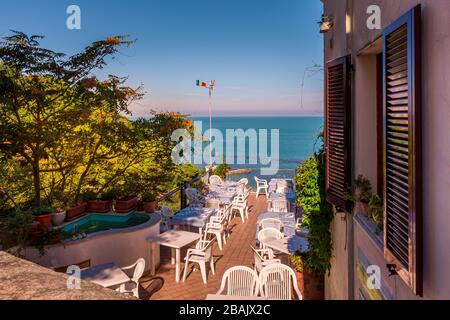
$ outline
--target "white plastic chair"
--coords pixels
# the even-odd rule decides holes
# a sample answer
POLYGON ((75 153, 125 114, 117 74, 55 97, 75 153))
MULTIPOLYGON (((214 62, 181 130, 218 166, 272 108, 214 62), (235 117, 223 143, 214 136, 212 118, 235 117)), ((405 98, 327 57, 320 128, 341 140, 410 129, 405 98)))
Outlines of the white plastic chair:
POLYGON ((223 206, 218 210, 216 215, 210 217, 210 223, 217 223, 223 225, 224 231, 224 242, 226 245, 226 239, 230 234, 228 226, 229 218, 230 220, 231 210, 231 205, 227 206, 223 206))
POLYGON ((222 278, 221 286, 217 293, 219 295, 223 293, 226 287, 227 287, 226 291, 228 296, 251 297, 257 297, 259 293, 260 283, 258 275, 255 271, 248 267, 244 266, 236 266, 226 270, 222 278))
POLYGON ((214 235, 216 237, 218 244, 220 250, 222 251, 223 247, 223 244, 226 244, 225 227, 225 219, 222 219, 220 223, 214 222, 210 222, 206 224, 205 231, 208 234, 214 235))
POLYGON ((217 199, 207 199, 206 202, 205 207, 208 208, 218 209, 217 210, 220 208, 220 201, 217 199))
POLYGON ((259 196, 261 191, 263 191, 267 199, 268 197, 268 188, 269 188, 267 180, 259 179, 257 177, 253 177, 255 178, 257 191, 256 192, 256 197, 258 197, 259 196))
POLYGON ((201 240, 197 242, 195 249, 188 249, 185 259, 185 264, 183 276, 183 282, 185 282, 187 274, 187 270, 190 262, 197 263, 199 266, 201 271, 202 277, 204 284, 207 284, 206 263, 210 262, 211 271, 213 275, 215 274, 214 265, 211 249, 213 241, 201 240))
POLYGON ((242 185, 247 186, 249 182, 247 178, 243 178, 241 179, 240 179, 238 183, 240 184, 244 184, 242 185))
POLYGON ((235 210, 239 212, 241 219, 244 224, 245 220, 245 217, 248 217, 248 206, 247 197, 243 194, 239 194, 233 199, 231 207, 232 212, 235 210))
POLYGON ((289 267, 283 264, 270 264, 262 269, 259 275, 260 283, 261 296, 266 298, 270 300, 293 300, 293 290, 297 296, 297 300, 302 300, 302 295, 298 287, 296 276, 294 271, 289 267))
POLYGON ((121 268, 129 277, 131 272, 132 274, 129 282, 120 285, 116 290, 121 293, 132 293, 135 297, 139 298, 139 280, 142 276, 144 272, 145 268, 145 261, 143 258, 139 258, 135 263, 127 267, 121 268))
POLYGON ((259 231, 258 234, 257 238, 259 242, 262 249, 266 248, 264 243, 270 241, 282 239, 284 236, 282 232, 281 232, 277 229, 270 227, 269 228, 265 228, 259 231))
POLYGON ((269 211, 272 212, 280 212, 285 213, 289 212, 288 203, 288 201, 283 199, 276 199, 271 201, 271 206, 269 211))
POLYGON ((261 249, 257 250, 251 246, 253 252, 254 258, 254 268, 256 272, 260 272, 264 267, 270 264, 278 263, 282 263, 280 259, 275 259, 274 257, 274 253, 272 249, 261 249))
POLYGON ((164 228, 161 230, 165 231, 170 230, 170 220, 172 217, 171 213, 170 215, 170 210, 168 206, 162 206, 161 209, 160 213, 161 217, 161 226, 164 228))
POLYGON ((282 221, 276 218, 265 218, 258 222, 258 230, 260 230, 268 228, 274 228, 280 231, 281 233, 284 229, 284 225, 282 221))
POLYGON ((199 194, 198 190, 194 188, 188 188, 185 190, 185 194, 188 199, 190 204, 195 205, 201 205, 205 204, 205 198, 199 194))
POLYGON ((223 182, 222 178, 216 175, 211 175, 213 176, 210 176, 209 180, 209 184, 211 185, 215 185, 223 183, 223 182))

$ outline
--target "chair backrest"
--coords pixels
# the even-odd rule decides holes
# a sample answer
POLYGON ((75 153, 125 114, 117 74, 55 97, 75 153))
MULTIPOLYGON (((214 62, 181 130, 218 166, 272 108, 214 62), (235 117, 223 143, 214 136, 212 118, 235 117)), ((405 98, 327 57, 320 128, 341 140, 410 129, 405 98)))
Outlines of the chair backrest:
POLYGON ((265 218, 258 222, 259 230, 260 230, 268 228, 274 228, 280 231, 280 232, 283 230, 284 226, 283 222, 281 220, 274 218, 265 218))
POLYGON ((143 258, 139 258, 136 263, 136 265, 134 271, 132 280, 134 281, 138 281, 142 276, 144 272, 145 268, 145 261, 143 258))
POLYGON ((232 296, 250 297, 254 297, 258 296, 260 285, 258 274, 250 268, 245 266, 235 266, 225 271, 225 272, 222 278, 221 286, 217 294, 221 294, 225 289, 225 285, 227 288, 227 295, 232 296))
POLYGON ((278 240, 284 238, 283 233, 282 233, 277 229, 272 227, 268 227, 263 229, 258 232, 258 239, 260 243, 262 243, 273 240, 278 240))
MULTIPOLYGON (((205 257, 207 261, 208 260, 211 258, 211 252, 213 241, 214 240, 204 240, 202 239, 198 241, 196 245, 196 249, 201 251, 205 253, 205 257)), ((205 233, 206 235, 206 232, 205 233)))
POLYGON ((244 184, 242 185, 247 186, 249 182, 247 178, 243 178, 241 179, 240 179, 238 183, 240 184, 244 184))
POLYGON ((222 178, 216 175, 211 175, 209 179, 209 183, 212 185, 221 184, 223 182, 222 178))
POLYGON ((273 212, 288 212, 288 201, 283 199, 276 199, 271 201, 271 206, 270 211, 273 212))
POLYGON ((262 296, 271 300, 293 300, 293 291, 297 294, 297 299, 302 300, 302 296, 300 290, 299 290, 295 273, 291 268, 283 264, 270 264, 262 269, 259 275, 260 283, 261 296, 262 296))
POLYGON ((237 185, 236 189, 236 193, 239 194, 244 194, 245 192, 245 185, 240 183, 240 184, 237 185))
POLYGON ((263 265, 262 265, 264 260, 263 256, 257 250, 251 246, 251 248, 253 252, 255 267, 257 271, 260 271, 262 269, 263 265))
POLYGON ((216 199, 207 199, 206 202, 205 207, 208 208, 219 209, 220 207, 220 201, 216 199))
POLYGON ((165 218, 169 218, 171 216, 170 213, 170 208, 167 206, 163 205, 162 207, 161 205, 161 215, 165 218))

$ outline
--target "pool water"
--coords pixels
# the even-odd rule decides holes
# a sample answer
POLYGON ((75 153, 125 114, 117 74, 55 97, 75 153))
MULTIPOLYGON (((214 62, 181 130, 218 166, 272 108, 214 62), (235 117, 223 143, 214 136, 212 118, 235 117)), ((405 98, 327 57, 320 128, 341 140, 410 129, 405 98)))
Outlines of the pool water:
POLYGON ((121 229, 136 226, 146 222, 151 218, 147 215, 134 213, 127 215, 115 215, 95 214, 91 214, 84 217, 67 225, 62 228, 62 233, 66 238, 75 235, 83 233, 88 234, 104 231, 112 229, 121 229))

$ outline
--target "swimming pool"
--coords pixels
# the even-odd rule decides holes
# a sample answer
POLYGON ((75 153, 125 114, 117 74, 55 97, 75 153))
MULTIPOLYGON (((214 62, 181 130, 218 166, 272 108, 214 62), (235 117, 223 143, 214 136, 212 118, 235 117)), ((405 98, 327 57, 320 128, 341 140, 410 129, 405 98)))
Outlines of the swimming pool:
POLYGON ((75 235, 84 233, 89 234, 98 232, 105 231, 112 229, 120 229, 132 227, 145 223, 149 220, 149 216, 144 214, 133 213, 128 215, 95 214, 90 214, 80 219, 75 221, 68 224, 62 228, 62 232, 65 238, 75 235))

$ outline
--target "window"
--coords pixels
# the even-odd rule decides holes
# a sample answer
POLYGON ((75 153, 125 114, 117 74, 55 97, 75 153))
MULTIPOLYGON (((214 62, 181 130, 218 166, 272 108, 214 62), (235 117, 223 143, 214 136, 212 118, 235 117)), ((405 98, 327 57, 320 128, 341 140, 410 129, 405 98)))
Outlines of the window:
POLYGON ((351 139, 350 132, 351 125, 350 110, 351 106, 350 101, 350 58, 347 56, 333 61, 327 64, 326 69, 326 148, 327 155, 326 176, 327 201, 340 209, 349 210, 349 205, 345 198, 345 194, 350 183, 350 157, 351 139))
POLYGON ((420 4, 385 29, 383 33, 383 136, 385 223, 385 257, 388 262, 396 265, 398 274, 405 281, 415 294, 422 295, 422 221, 421 140, 421 74, 420 70, 421 24, 421 9, 420 4))

